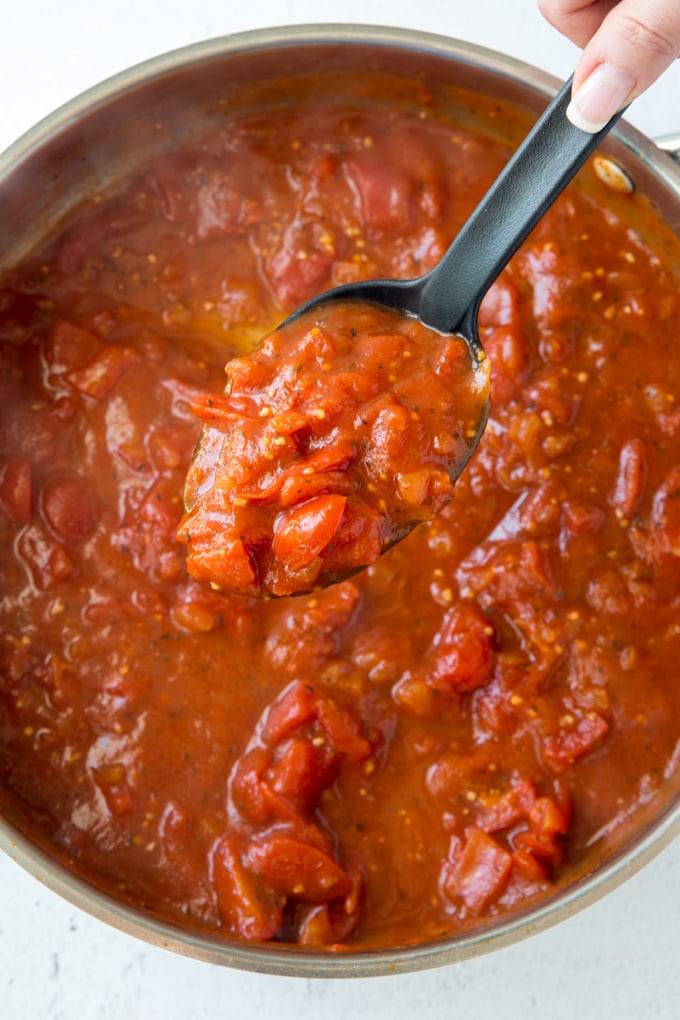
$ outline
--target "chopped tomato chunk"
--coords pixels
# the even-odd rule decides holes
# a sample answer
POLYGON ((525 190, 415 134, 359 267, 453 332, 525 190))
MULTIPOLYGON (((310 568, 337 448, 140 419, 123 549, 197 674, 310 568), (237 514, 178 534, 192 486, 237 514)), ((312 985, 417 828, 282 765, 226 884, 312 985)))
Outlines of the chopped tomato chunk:
POLYGON ((463 847, 455 856, 444 882, 445 894, 452 899, 461 901, 473 914, 482 912, 501 895, 509 880, 513 864, 512 853, 503 849, 495 840, 480 829, 472 828, 467 831, 463 847))
POLYGON ((300 681, 294 681, 269 708, 264 721, 263 734, 266 740, 272 744, 276 744, 293 729, 307 722, 315 717, 317 709, 316 693, 313 685, 300 681))
POLYGON ((316 848, 289 837, 275 834, 260 842, 251 842, 246 853, 248 868, 259 876, 276 891, 290 897, 324 902, 348 895, 352 887, 351 879, 329 855, 316 848))
POLYGON ((371 746, 367 739, 362 735, 358 721, 347 709, 339 707, 336 703, 328 699, 320 699, 317 703, 317 709, 319 721, 329 738, 333 747, 351 761, 361 761, 371 754, 371 746))
POLYGON ((613 490, 610 496, 609 501, 616 511, 626 518, 631 517, 638 507, 643 495, 646 476, 646 462, 644 444, 640 439, 631 439, 622 446, 619 456, 618 470, 613 490))
POLYGON ((71 474, 51 476, 44 486, 41 495, 42 510, 47 523, 58 538, 73 544, 79 543, 92 531, 99 518, 99 501, 92 486, 82 477, 71 474))
POLYGON ((576 720, 570 721, 568 725, 557 734, 549 737, 543 742, 543 755, 546 761, 555 771, 559 772, 570 767, 579 758, 588 753, 599 740, 608 732, 609 726, 605 718, 595 712, 590 712, 576 720))
POLYGON ((244 866, 238 843, 235 839, 224 838, 218 843, 213 856, 214 881, 219 909, 225 923, 232 933, 249 940, 264 940, 273 938, 281 925, 283 898, 251 870, 244 866))
POLYGON ((492 656, 494 640, 494 628, 476 606, 462 604, 449 611, 432 649, 433 670, 432 685, 442 691, 448 689, 461 693, 474 690, 487 682, 491 675, 493 665, 492 656))
POLYGON ((139 354, 130 348, 108 345, 98 352, 95 358, 79 368, 71 370, 66 374, 66 378, 73 388, 88 396, 101 401, 107 397, 122 375, 132 364, 139 360, 139 354))
POLYGON ((29 461, 22 459, 8 462, 0 472, 0 505, 15 523, 26 523, 30 520, 33 504, 33 488, 31 468, 29 461))
POLYGON ((328 546, 339 528, 347 501, 345 496, 328 494, 315 497, 297 506, 281 515, 276 523, 272 544, 273 553, 282 563, 294 571, 306 566, 328 546))
POLYGON ((310 740, 297 738, 289 742, 277 764, 272 770, 270 781, 274 791, 298 806, 303 813, 316 807, 320 794, 325 787, 329 786, 337 770, 337 757, 331 749, 315 746, 310 740))

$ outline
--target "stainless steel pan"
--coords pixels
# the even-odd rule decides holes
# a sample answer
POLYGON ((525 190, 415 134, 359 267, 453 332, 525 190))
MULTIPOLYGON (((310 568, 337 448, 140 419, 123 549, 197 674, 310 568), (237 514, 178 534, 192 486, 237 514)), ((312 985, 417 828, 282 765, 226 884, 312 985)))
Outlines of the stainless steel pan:
MULTIPOLYGON (((212 99, 262 79, 330 68, 375 68, 457 86, 504 99, 538 114, 559 85, 553 78, 509 57, 462 42, 415 32, 371 27, 326 25, 277 28, 241 34, 191 46, 137 66, 88 91, 46 118, 0 156, 0 270, 25 255, 86 196, 101 191, 159 146, 156 125, 162 121, 170 138, 199 123, 212 99)), ((525 912, 502 919, 471 934, 401 949, 334 955, 275 946, 247 945, 188 931, 115 900, 94 887, 32 838, 19 807, 0 791, 0 847, 39 880, 77 906, 124 931, 183 954, 247 970, 312 977, 361 976, 413 971, 471 957, 516 941, 556 923, 595 900, 627 878, 666 845, 680 828, 680 797, 677 789, 671 789, 653 815, 641 813, 629 838, 583 876, 525 912)), ((606 144, 606 153, 659 212, 670 231, 680 236, 680 170, 671 155, 680 149, 680 135, 669 136, 658 145, 623 123, 606 144)))

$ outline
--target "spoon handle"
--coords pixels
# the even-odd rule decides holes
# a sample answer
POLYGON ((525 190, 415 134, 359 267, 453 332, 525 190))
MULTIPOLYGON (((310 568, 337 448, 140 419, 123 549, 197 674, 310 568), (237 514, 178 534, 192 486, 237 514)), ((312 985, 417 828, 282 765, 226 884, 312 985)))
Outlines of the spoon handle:
POLYGON ((443 332, 460 331, 469 336, 476 336, 476 322, 479 306, 484 295, 504 267, 565 186, 583 164, 620 117, 620 112, 597 134, 589 134, 575 127, 565 116, 570 99, 572 78, 568 80, 531 130, 460 232, 440 263, 421 280, 419 314, 425 323, 443 332))

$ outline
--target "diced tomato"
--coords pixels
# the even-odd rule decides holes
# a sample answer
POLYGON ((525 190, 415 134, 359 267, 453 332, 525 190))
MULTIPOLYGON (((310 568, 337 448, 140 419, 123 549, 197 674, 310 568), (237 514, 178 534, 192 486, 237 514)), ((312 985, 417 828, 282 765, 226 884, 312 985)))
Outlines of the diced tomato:
POLYGON ((49 589, 77 573, 77 566, 73 558, 64 547, 53 539, 44 528, 37 523, 29 522, 19 537, 17 548, 18 554, 30 572, 36 586, 40 589, 49 589))
POLYGON ((174 537, 181 511, 181 502, 170 477, 161 476, 149 489, 139 508, 139 515, 141 520, 150 522, 158 526, 160 530, 174 537))
POLYGON ((662 553, 680 557, 680 467, 673 467, 654 494, 651 519, 653 541, 662 553))
POLYGON ((508 676, 509 670, 502 664, 488 684, 479 690, 474 702, 475 723, 479 731, 499 737, 508 736, 518 729, 518 719, 522 713, 523 702, 509 703, 514 689, 516 693, 524 676, 519 669, 515 672, 517 687, 512 684, 512 678, 508 676))
POLYGON ((207 173, 202 173, 199 187, 196 194, 197 231, 201 238, 219 237, 233 233, 243 232, 252 224, 258 222, 263 213, 262 203, 252 198, 252 187, 247 194, 240 188, 229 173, 219 169, 212 169, 207 173))
POLYGON ((135 804, 134 790, 129 783, 126 766, 121 762, 114 762, 91 767, 90 771, 94 781, 103 794, 109 809, 116 816, 126 815, 133 811, 135 804))
POLYGON ((527 780, 522 780, 494 801, 480 798, 476 804, 475 817, 476 825, 487 833, 491 833, 510 827, 522 819, 529 817, 536 803, 536 792, 532 783, 527 780))
POLYGON ((266 713, 263 728, 263 737, 272 745, 276 744, 292 730, 316 717, 317 707, 316 693, 313 685, 300 681, 293 681, 269 708, 266 713))
POLYGON ((181 858, 184 849, 192 831, 192 817, 184 806, 176 802, 169 802, 164 811, 159 826, 159 836, 162 842, 164 853, 172 859, 181 858))
POLYGON ((387 159, 382 151, 365 149, 352 155, 348 162, 348 173, 359 194, 362 218, 368 229, 383 234, 403 233, 410 225, 414 210, 414 195, 412 181, 408 172, 399 162, 387 159))
POLYGON ((512 854, 500 846, 491 836, 477 828, 471 828, 466 831, 463 847, 455 856, 452 864, 447 871, 443 887, 449 899, 462 901, 469 911, 475 914, 481 913, 502 894, 509 880, 513 864, 512 854))
POLYGON ((575 720, 573 724, 568 724, 558 733, 545 739, 542 744, 542 752, 544 760, 555 772, 560 772, 570 767, 579 758, 589 752, 608 731, 609 725, 604 717, 596 712, 592 711, 575 720))
POLYGON ((207 633, 212 630, 215 625, 216 621, 215 615, 208 609, 195 602, 186 602, 175 607, 172 612, 172 618, 177 625, 193 633, 207 633))
POLYGON ((289 836, 274 834, 261 840, 250 843, 244 856, 248 868, 259 876, 277 892, 289 897, 320 902, 325 902, 348 895, 352 888, 352 881, 346 873, 328 854, 289 836))
POLYGON ((12 521, 19 524, 27 523, 31 518, 33 503, 33 488, 31 466, 29 460, 19 459, 7 463, 0 473, 0 504, 12 521))
POLYGON ((276 435, 291 435, 304 429, 310 428, 310 420, 308 415, 299 411, 293 410, 284 410, 269 418, 266 426, 276 435))
POLYGON ((494 404, 506 403, 520 388, 523 374, 527 366, 526 340, 517 326, 504 325, 496 327, 484 340, 484 348, 491 365, 491 391, 494 404))
POLYGON ((369 446, 370 453, 369 464, 370 474, 375 478, 382 474, 390 475, 401 467, 412 421, 406 408, 388 399, 383 398, 371 409, 374 413, 370 431, 369 446))
POLYGON ((429 793, 435 798, 445 800, 452 800, 457 798, 466 786, 477 785, 480 777, 488 776, 489 757, 487 753, 482 747, 468 753, 458 753, 451 751, 444 752, 434 760, 428 770, 426 778, 426 786, 429 793))
POLYGON ((396 702, 418 718, 426 718, 432 714, 436 706, 436 696, 427 677, 417 674, 404 676, 393 688, 392 695, 396 702))
POLYGON ((73 323, 63 320, 57 320, 50 333, 45 352, 45 357, 50 370, 56 373, 64 373, 84 363, 88 358, 92 357, 97 347, 97 339, 91 331, 73 323))
POLYGON ((289 820, 296 818, 296 808, 272 789, 271 785, 266 781, 264 774, 272 762, 272 754, 270 750, 256 745, 245 752, 238 760, 233 768, 230 780, 230 794, 237 811, 250 821, 262 825, 274 819, 289 820))
POLYGON ((592 575, 589 580, 586 592, 586 597, 588 604, 592 610, 605 615, 622 616, 629 614, 633 607, 632 597, 624 576, 615 568, 607 569, 605 568, 592 575))
POLYGON ((363 760, 371 754, 371 746, 368 740, 364 737, 359 723, 356 718, 347 708, 341 707, 331 700, 326 698, 320 698, 317 702, 317 709, 319 721, 328 736, 333 748, 345 756, 350 762, 358 762, 363 760))
POLYGON ((41 493, 41 507, 44 518, 57 538, 70 544, 79 544, 93 529, 100 518, 100 509, 99 500, 92 486, 81 476, 73 474, 53 475, 46 481, 41 493))
POLYGON ((402 472, 397 474, 396 481, 400 497, 408 504, 415 508, 427 503, 429 497, 431 486, 434 476, 432 472, 426 469, 421 469, 413 472, 402 472))
POLYGON ((232 933, 248 940, 265 940, 273 938, 281 926, 283 915, 283 898, 277 893, 253 871, 244 867, 238 840, 224 837, 217 845, 213 854, 213 879, 219 910, 227 926, 232 933))
MULTIPOLYGON (((270 302, 263 281, 256 279, 239 278, 234 273, 221 281, 220 299, 216 306, 224 326, 235 326, 242 328, 244 324, 255 325, 261 321, 262 312, 270 302)), ((240 269, 245 274, 246 267, 242 265, 240 269)))
POLYGON ((277 558, 292 570, 298 570, 306 566, 329 545, 340 525, 347 501, 345 496, 334 494, 326 494, 315 497, 287 511, 280 516, 276 525, 272 545, 273 552, 277 558))
POLYGON ((334 493, 344 495, 348 495, 352 492, 354 487, 351 481, 339 471, 332 470, 311 474, 291 473, 286 477, 281 486, 279 496, 280 505, 285 508, 304 502, 311 498, 324 493, 334 493))
MULTIPOLYGON (((553 534, 559 521, 562 493, 559 487, 552 481, 548 481, 531 488, 509 513, 508 517, 516 515, 517 531, 537 538, 553 534)), ((545 569, 540 560, 540 548, 537 542, 534 542, 521 554, 528 557, 532 565, 536 563, 535 569, 545 569)))
POLYGON ((576 535, 588 532, 597 532, 604 523, 606 515, 602 509, 593 505, 575 501, 565 501, 561 509, 563 523, 569 531, 576 535))
MULTIPOLYGON (((340 470, 351 462, 355 454, 355 448, 349 439, 342 437, 334 437, 334 441, 310 453, 305 459, 304 468, 311 477, 315 473, 328 472, 340 470)), ((296 475, 302 471, 302 464, 291 471, 291 475, 296 475)))
POLYGON ((148 438, 149 448, 154 462, 161 471, 173 470, 180 467, 187 468, 196 442, 196 432, 194 428, 174 426, 154 430, 148 438))
POLYGON ((545 411, 549 414, 555 422, 561 425, 568 426, 573 419, 579 398, 577 394, 565 388, 559 375, 555 373, 540 379, 527 389, 527 398, 530 403, 536 405, 544 415, 540 419, 545 425, 545 411))
MULTIPOLYGON (((238 414, 225 396, 218 394, 202 394, 192 399, 191 406, 198 418, 209 424, 225 428, 240 420, 241 415, 238 414)), ((228 370, 236 371, 233 361, 226 366, 228 370)))
POLYGON ((378 376, 387 369, 398 370, 400 363, 403 363, 403 352, 408 343, 406 336, 399 333, 387 333, 378 335, 370 334, 357 336, 354 361, 369 378, 378 376))
POLYGON ((638 438, 629 440, 620 449, 617 473, 613 489, 609 497, 609 502, 624 518, 630 518, 638 507, 643 495, 646 477, 646 461, 644 443, 638 438))
POLYGON ((533 802, 528 813, 528 819, 533 830, 539 835, 552 836, 566 834, 569 823, 569 815, 565 809, 557 805, 553 799, 546 797, 539 797, 533 802))
POLYGON ((140 355, 133 349, 122 346, 107 345, 101 349, 93 359, 77 369, 73 369, 66 373, 66 378, 70 385, 79 392, 100 401, 107 397, 122 375, 131 365, 140 360, 140 355))
POLYGON ((513 842, 515 850, 522 851, 531 856, 538 862, 548 868, 552 868, 560 862, 563 856, 562 848, 557 839, 556 834, 551 835, 537 833, 532 830, 524 830, 514 835, 513 842))
POLYGON ((514 849, 512 853, 513 861, 513 867, 517 874, 530 881, 535 882, 544 882, 549 878, 549 874, 548 870, 543 862, 538 860, 532 853, 525 849, 519 847, 514 849))
POLYGON ((477 606, 470 604, 460 604, 448 611, 432 650, 432 683, 435 688, 460 693, 472 691, 484 685, 490 678, 493 666, 494 631, 488 620, 477 606))
POLYGON ((356 585, 348 580, 321 590, 308 600, 297 600, 281 608, 285 610, 272 624, 265 648, 268 663, 288 676, 315 675, 325 657, 331 653, 339 634, 348 623, 359 602, 359 593, 356 585))
POLYGON ((378 509, 356 495, 349 496, 341 523, 333 539, 332 546, 327 549, 324 556, 328 576, 332 577, 335 571, 341 575, 353 568, 358 568, 376 560, 385 547, 385 522, 378 509))
POLYGON ((281 757, 269 772, 268 781, 275 792, 288 800, 304 813, 308 813, 316 807, 322 790, 332 782, 337 771, 338 757, 334 750, 327 747, 317 747, 307 739, 292 739, 285 748, 281 757))
POLYGON ((299 934, 299 944, 317 948, 321 946, 330 947, 346 942, 359 923, 361 908, 361 894, 363 890, 363 879, 358 872, 352 875, 353 887, 349 894, 341 901, 334 901, 320 905, 302 902, 296 905, 295 919, 299 934))
POLYGON ((250 556, 243 541, 237 538, 230 541, 223 537, 220 549, 205 549, 194 547, 192 557, 187 566, 192 576, 198 579, 208 579, 222 589, 227 590, 248 591, 255 581, 256 576, 250 556))
POLYGON ((285 308, 298 305, 312 297, 315 292, 323 289, 324 282, 328 280, 335 253, 333 234, 329 230, 328 225, 307 214, 294 220, 286 230, 280 247, 266 267, 273 291, 280 306, 285 308))

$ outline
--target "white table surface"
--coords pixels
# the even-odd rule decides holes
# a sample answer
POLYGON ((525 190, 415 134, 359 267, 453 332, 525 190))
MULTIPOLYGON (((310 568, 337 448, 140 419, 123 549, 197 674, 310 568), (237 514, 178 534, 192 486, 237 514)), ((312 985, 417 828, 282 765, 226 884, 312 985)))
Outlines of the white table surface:
MULTIPOLYGON (((624 886, 567 922, 517 945, 473 961, 412 975, 344 981, 302 980, 242 973, 188 960, 119 933, 65 903, 0 854, 0 1019, 5 1020, 196 1020, 216 1017, 290 1020, 321 1015, 332 1020, 405 1017, 523 1020, 539 1016, 548 1020, 647 1020, 680 1018, 680 840, 624 886)), ((104 78, 148 57, 201 39, 269 25, 330 21, 395 25, 438 32, 498 49, 566 78, 576 62, 577 50, 544 23, 532 0, 348 0, 338 7, 315 0, 194 0, 118 0, 114 3, 74 0, 4 0, 0 24, 0 150, 56 106, 104 78)), ((680 129, 680 64, 676 64, 632 109, 628 119, 652 137, 680 129)))

